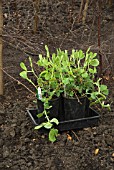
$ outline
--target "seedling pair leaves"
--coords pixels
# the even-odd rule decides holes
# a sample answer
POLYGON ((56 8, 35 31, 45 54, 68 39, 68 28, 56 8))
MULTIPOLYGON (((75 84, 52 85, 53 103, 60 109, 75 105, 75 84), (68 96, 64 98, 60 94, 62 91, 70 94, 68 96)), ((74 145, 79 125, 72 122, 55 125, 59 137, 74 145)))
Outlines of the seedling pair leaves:
POLYGON ((49 139, 51 142, 55 142, 56 140, 56 138, 58 134, 58 130, 54 128, 51 127, 53 127, 53 123, 55 123, 57 126, 59 124, 58 120, 55 118, 53 118, 53 119, 47 122, 43 123, 42 123, 34 128, 35 129, 37 130, 43 127, 47 129, 50 129, 49 135, 49 139))
POLYGON ((24 71, 21 72, 20 75, 23 79, 28 79, 27 74, 27 68, 23 62, 22 63, 21 61, 20 66, 24 71))
POLYGON ((53 119, 47 122, 45 122, 35 127, 34 129, 38 129, 37 130, 43 127, 45 127, 47 129, 52 129, 50 128, 54 125, 51 123, 55 123, 57 126, 59 124, 58 120, 55 118, 53 118, 53 119))

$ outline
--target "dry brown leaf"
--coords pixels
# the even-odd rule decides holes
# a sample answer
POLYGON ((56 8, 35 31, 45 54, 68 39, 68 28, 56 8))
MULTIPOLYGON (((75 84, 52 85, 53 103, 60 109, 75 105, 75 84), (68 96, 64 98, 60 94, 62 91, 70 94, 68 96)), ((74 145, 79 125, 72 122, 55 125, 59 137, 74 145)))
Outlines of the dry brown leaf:
POLYGON ((98 148, 94 150, 96 151, 94 152, 96 156, 99 152, 99 149, 98 148))
POLYGON ((68 140, 72 140, 72 137, 68 134, 67 133, 67 138, 68 140))
POLYGON ((109 76, 103 76, 104 79, 108 81, 110 78, 109 76))

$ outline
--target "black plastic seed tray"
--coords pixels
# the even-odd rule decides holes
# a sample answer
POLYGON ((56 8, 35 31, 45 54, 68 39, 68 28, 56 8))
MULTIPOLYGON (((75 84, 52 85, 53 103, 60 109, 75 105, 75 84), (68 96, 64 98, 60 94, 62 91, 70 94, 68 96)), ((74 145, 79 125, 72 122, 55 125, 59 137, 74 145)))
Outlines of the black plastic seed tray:
MULTIPOLYGON (((84 128, 97 126, 99 121, 100 115, 94 110, 90 108, 89 111, 88 115, 84 118, 77 119, 73 120, 64 121, 60 121, 58 127, 57 125, 57 129, 60 131, 63 131, 77 129, 82 129, 84 128)), ((38 118, 37 115, 38 114, 37 109, 36 109, 30 108, 32 109, 27 109, 27 111, 32 120, 35 125, 39 125, 42 121, 45 121, 41 118, 38 118)))

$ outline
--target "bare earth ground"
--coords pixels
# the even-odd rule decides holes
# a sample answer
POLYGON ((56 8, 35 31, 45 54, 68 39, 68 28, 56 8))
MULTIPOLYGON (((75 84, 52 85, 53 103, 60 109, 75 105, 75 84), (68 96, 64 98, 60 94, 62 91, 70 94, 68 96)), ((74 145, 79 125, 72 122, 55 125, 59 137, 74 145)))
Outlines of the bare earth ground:
MULTIPOLYGON (((102 8, 101 27, 101 49, 103 56, 103 70, 105 81, 109 88, 110 92, 107 101, 111 103, 111 112, 104 110, 99 110, 101 117, 98 127, 83 129, 78 131, 74 131, 75 136, 71 131, 61 133, 54 144, 50 143, 47 138, 47 134, 40 133, 34 130, 34 126, 26 112, 26 107, 34 106, 33 101, 34 97, 22 86, 4 74, 4 95, 0 97, 0 109, 1 137, 0 141, 1 161, 0 170, 8 170, 64 170, 113 170, 114 164, 114 88, 114 14, 114 6, 110 8, 102 8), (69 141, 68 134, 73 138, 69 141), (95 153, 96 149, 100 149, 98 153, 95 153)), ((43 0, 40 6, 39 23, 38 33, 34 34, 32 30, 33 26, 33 7, 31 1, 27 1, 17 0, 18 20, 16 20, 15 13, 15 8, 13 0, 8 1, 4 0, 3 2, 4 24, 3 36, 4 44, 3 54, 4 70, 13 77, 23 82, 19 76, 20 69, 19 64, 21 61, 25 61, 29 57, 28 53, 36 54, 45 53, 44 49, 44 45, 47 44, 52 52, 57 48, 61 47, 61 49, 68 49, 69 51, 73 48, 86 50, 90 46, 93 51, 98 52, 97 37, 97 9, 93 3, 92 6, 88 11, 88 15, 86 25, 82 25, 81 23, 77 23, 77 17, 80 5, 80 1, 73 0, 73 6, 70 0, 66 2, 62 0, 58 1, 51 0, 49 1, 43 0), (71 9, 72 14, 69 13, 71 9)), ((36 60, 37 56, 33 54, 33 59, 36 60)))

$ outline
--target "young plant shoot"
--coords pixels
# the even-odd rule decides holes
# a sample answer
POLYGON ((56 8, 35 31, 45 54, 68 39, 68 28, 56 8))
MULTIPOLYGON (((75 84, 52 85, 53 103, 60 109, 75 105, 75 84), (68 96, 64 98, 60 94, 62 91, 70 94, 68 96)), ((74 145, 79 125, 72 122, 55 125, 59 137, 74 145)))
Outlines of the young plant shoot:
POLYGON ((58 134, 58 130, 56 129, 54 125, 58 126, 59 122, 58 119, 54 117, 50 120, 51 112, 50 114, 51 107, 53 107, 50 103, 50 101, 61 96, 62 95, 66 97, 73 98, 87 97, 88 98, 90 102, 90 106, 92 106, 96 104, 100 104, 102 108, 106 108, 110 109, 110 105, 109 104, 105 104, 106 97, 108 94, 108 90, 107 86, 101 83, 101 78, 95 78, 97 73, 97 68, 99 65, 99 61, 97 57, 97 53, 94 53, 90 52, 90 48, 89 47, 85 54, 82 50, 78 50, 72 49, 72 51, 70 55, 69 55, 67 50, 63 51, 61 49, 57 49, 56 53, 53 53, 51 56, 47 46, 45 46, 46 51, 46 55, 42 57, 42 54, 39 54, 38 60, 37 62, 33 62, 31 57, 29 57, 29 68, 28 68, 23 61, 19 64, 23 71, 19 73, 21 77, 29 82, 34 87, 34 91, 36 91, 36 98, 42 102, 43 102, 43 106, 44 108, 42 112, 38 114, 38 118, 44 116, 46 120, 34 128, 37 129, 44 128, 49 129, 49 140, 52 142, 56 141, 56 138, 58 134), (33 74, 32 75, 36 81, 32 81, 32 80, 29 75, 31 74, 33 74))

